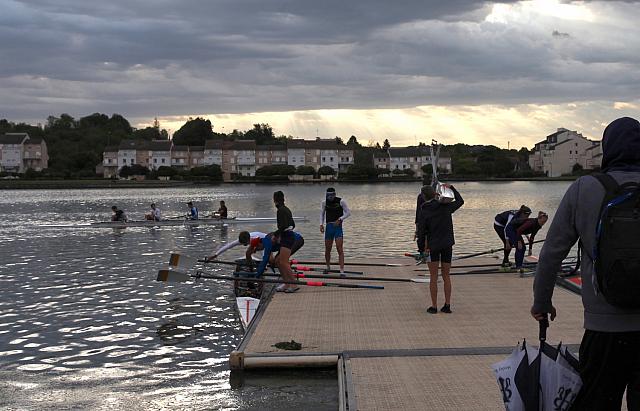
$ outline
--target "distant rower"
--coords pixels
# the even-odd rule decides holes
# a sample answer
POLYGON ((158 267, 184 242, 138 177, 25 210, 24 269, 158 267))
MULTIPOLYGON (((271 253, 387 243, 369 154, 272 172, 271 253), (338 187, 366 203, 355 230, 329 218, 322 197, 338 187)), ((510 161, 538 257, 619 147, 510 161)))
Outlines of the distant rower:
POLYGON ((145 219, 147 220, 160 221, 161 219, 161 214, 160 209, 156 207, 155 203, 153 203, 149 206, 151 207, 151 211, 145 214, 145 219))
POLYGON ((112 210, 113 214, 111 220, 112 221, 117 221, 126 222, 127 218, 123 210, 118 209, 117 206, 112 206, 112 210))
POLYGON ((198 209, 194 206, 192 202, 191 201, 187 203, 187 204, 189 208, 189 213, 187 214, 187 218, 191 220, 198 220, 198 209))
POLYGON ((224 201, 220 201, 220 207, 217 212, 217 217, 220 219, 227 219, 228 217, 228 211, 224 201))

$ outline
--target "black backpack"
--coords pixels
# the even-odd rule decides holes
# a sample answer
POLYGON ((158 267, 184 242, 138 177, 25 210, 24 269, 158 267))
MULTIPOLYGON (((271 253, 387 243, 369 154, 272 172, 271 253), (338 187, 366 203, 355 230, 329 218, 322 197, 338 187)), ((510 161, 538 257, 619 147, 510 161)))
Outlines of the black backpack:
POLYGON ((593 252, 595 272, 598 287, 608 303, 621 308, 634 309, 640 308, 640 184, 633 182, 625 183, 620 185, 609 174, 597 173, 592 175, 605 187, 605 194, 600 211, 600 215, 596 229, 596 241, 593 252))

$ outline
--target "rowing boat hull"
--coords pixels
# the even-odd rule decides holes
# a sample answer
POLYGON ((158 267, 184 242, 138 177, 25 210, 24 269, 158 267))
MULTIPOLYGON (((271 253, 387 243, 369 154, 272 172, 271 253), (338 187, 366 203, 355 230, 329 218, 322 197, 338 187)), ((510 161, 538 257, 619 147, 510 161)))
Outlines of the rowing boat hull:
MULTIPOLYGON (((220 219, 210 218, 194 220, 181 220, 183 219, 154 221, 150 220, 137 220, 125 222, 115 221, 97 222, 81 224, 61 225, 46 225, 46 227, 77 228, 103 228, 120 229, 130 227, 146 227, 183 226, 199 226, 249 224, 269 224, 277 222, 276 218, 268 217, 262 218, 240 217, 242 218, 224 219, 220 219)), ((293 217, 297 221, 308 221, 308 217, 293 217)))

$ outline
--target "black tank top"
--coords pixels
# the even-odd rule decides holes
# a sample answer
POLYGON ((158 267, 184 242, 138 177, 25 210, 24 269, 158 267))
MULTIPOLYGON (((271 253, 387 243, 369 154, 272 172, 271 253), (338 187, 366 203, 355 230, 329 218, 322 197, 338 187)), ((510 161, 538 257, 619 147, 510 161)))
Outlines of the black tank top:
POLYGON ((340 197, 336 197, 331 201, 327 200, 325 203, 325 212, 326 222, 328 223, 337 221, 344 213, 343 207, 340 205, 341 199, 340 197))

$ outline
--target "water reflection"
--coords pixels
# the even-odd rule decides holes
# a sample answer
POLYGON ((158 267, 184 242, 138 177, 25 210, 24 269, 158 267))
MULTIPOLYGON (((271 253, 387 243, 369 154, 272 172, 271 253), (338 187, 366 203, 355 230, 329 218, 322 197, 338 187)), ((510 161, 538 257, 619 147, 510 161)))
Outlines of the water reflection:
MULTIPOLYGON (((159 408, 177 405, 181 408, 256 409, 336 408, 335 375, 312 372, 275 377, 259 375, 243 380, 239 388, 231 389, 226 361, 229 352, 238 344, 242 331, 235 312, 231 283, 207 280, 193 285, 156 283, 156 271, 175 249, 200 258, 238 235, 242 229, 275 230, 275 223, 251 226, 131 228, 125 230, 42 228, 34 216, 49 223, 63 224, 108 219, 111 205, 116 203, 133 218, 155 201, 166 215, 182 213, 184 199, 194 200, 201 210, 214 210, 219 200, 225 199, 233 216, 275 216, 271 194, 280 186, 226 186, 196 189, 110 190, 56 190, 0 192, 0 222, 12 222, 0 225, 0 341, 0 406, 21 409, 50 407, 75 408, 159 408)), ((345 224, 345 247, 347 256, 397 256, 413 247, 413 210, 418 184, 337 185, 337 192, 349 202, 354 214, 345 224)), ((553 213, 568 183, 515 183, 498 184, 458 183, 466 204, 455 216, 457 253, 480 251, 496 246, 492 226, 494 213, 524 204, 553 213)), ((309 216, 310 221, 296 224, 305 237, 301 258, 321 258, 324 240, 318 231, 319 205, 326 186, 292 186, 283 187, 293 214, 309 216)), ((229 258, 242 255, 241 248, 229 253, 229 258)))

